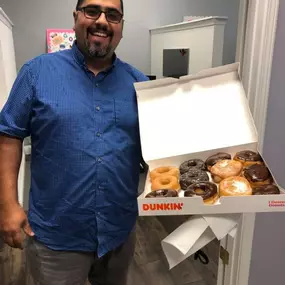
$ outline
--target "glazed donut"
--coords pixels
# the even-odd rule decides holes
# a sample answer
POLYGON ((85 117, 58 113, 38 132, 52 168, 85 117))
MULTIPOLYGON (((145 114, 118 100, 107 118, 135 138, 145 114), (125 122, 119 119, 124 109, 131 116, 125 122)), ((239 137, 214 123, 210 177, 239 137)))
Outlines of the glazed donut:
POLYGON ((199 159, 191 159, 193 160, 189 160, 181 164, 179 170, 181 175, 188 172, 190 170, 194 167, 202 170, 206 170, 205 162, 199 159))
POLYGON ((208 170, 210 171, 212 166, 216 164, 218 162, 222 160, 231 160, 231 155, 227 153, 220 152, 216 154, 209 157, 206 161, 206 165, 208 170))
POLYGON ((216 184, 215 184, 211 182, 199 182, 194 184, 193 184, 187 188, 188 189, 184 192, 184 196, 187 197, 201 196, 202 197, 205 204, 214 204, 217 200, 219 197, 217 188, 216 184))
POLYGON ((262 163, 262 159, 260 155, 258 153, 248 150, 244 151, 239 152, 235 155, 234 160, 241 162, 244 164, 244 167, 251 166, 249 165, 256 164, 260 164, 262 163))
POLYGON ((178 180, 175 176, 167 175, 162 175, 164 176, 159 176, 152 181, 152 185, 151 187, 152 191, 168 189, 171 190, 176 190, 176 191, 180 190, 180 186, 178 180))
POLYGON ((242 177, 235 176, 233 177, 229 177, 221 181, 219 185, 219 192, 220 196, 245 196, 252 195, 252 189, 250 184, 246 179, 242 177))
POLYGON ((152 181, 158 177, 164 175, 166 175, 175 176, 178 180, 179 176, 179 169, 171 166, 164 166, 166 167, 161 167, 157 168, 150 172, 150 176, 151 180, 152 181))
POLYGON ((191 185, 198 182, 208 182, 209 180, 209 178, 207 172, 196 168, 193 168, 186 173, 180 176, 180 181, 181 189, 185 190, 191 185))
POLYGON ((243 168, 243 164, 241 162, 233 160, 219 160, 215 165, 211 167, 211 172, 214 182, 218 183, 220 182, 224 179, 228 177, 235 176, 239 176, 241 173, 243 168))
POLYGON ((243 170, 243 175, 250 183, 252 187, 264 185, 272 183, 272 177, 268 169, 265 165, 259 164, 254 164, 250 166, 249 166, 243 170))
POLYGON ((163 198, 174 197, 178 197, 178 192, 174 190, 165 189, 161 189, 159 190, 153 191, 146 196, 146 198, 163 198))
POLYGON ((275 195, 280 194, 280 191, 278 187, 274 185, 270 184, 268 185, 264 185, 256 187, 253 188, 253 195, 275 195))

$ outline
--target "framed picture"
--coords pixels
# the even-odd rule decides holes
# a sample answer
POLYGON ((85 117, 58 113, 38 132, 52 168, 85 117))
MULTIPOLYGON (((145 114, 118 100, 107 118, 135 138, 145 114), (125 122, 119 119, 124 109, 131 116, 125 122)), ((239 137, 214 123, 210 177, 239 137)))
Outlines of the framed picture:
POLYGON ((73 43, 75 40, 75 32, 71 29, 48 29, 47 32, 47 52, 49 53, 56 52, 64 50, 69 49, 72 47, 73 43))

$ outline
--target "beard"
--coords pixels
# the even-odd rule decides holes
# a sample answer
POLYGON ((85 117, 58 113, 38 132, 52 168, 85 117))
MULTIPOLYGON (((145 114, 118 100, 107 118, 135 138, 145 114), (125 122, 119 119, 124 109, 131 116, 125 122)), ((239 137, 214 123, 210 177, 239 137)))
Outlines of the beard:
POLYGON ((86 40, 86 44, 85 42, 87 53, 88 51, 88 56, 91 58, 97 58, 101 59, 104 58, 110 54, 112 50, 112 48, 111 44, 110 44, 106 46, 102 46, 102 44, 98 42, 93 42, 91 43, 90 41, 86 40))

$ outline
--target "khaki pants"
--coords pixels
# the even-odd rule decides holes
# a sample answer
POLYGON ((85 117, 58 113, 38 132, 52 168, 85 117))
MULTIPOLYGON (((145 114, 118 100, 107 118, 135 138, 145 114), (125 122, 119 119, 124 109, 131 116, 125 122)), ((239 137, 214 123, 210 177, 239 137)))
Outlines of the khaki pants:
POLYGON ((126 285, 128 269, 133 257, 135 244, 135 233, 133 232, 130 236, 127 242, 115 250, 108 253, 100 259, 95 253, 56 251, 49 249, 33 238, 29 238, 26 245, 27 270, 32 277, 35 285, 85 285, 88 279, 92 285, 126 285))

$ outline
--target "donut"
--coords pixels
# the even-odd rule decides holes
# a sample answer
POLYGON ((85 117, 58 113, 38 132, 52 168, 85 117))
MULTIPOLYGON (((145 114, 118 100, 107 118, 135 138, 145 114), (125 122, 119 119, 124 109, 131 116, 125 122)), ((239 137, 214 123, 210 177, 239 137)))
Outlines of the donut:
POLYGON ((216 154, 209 157, 206 161, 206 166, 209 171, 211 170, 211 167, 221 160, 231 160, 231 155, 227 153, 220 152, 216 154))
POLYGON ((199 159, 191 159, 193 160, 189 160, 181 164, 179 170, 181 175, 188 172, 188 171, 194 167, 202 170, 206 170, 206 167, 205 162, 199 159))
POLYGON ((162 175, 164 176, 159 176, 152 181, 152 185, 151 187, 152 191, 168 189, 170 190, 174 190, 178 191, 180 188, 180 186, 178 180, 175 176, 167 175, 162 175))
POLYGON ((193 168, 186 173, 180 176, 180 181, 181 189, 185 190, 191 185, 198 182, 205 182, 209 181, 209 178, 207 172, 196 168, 193 168))
POLYGON ((252 187, 264 185, 272 183, 273 181, 272 177, 268 169, 265 165, 259 164, 254 164, 249 166, 243 170, 243 175, 250 183, 252 187))
POLYGON ((222 196, 247 196, 252 195, 252 189, 250 183, 245 178, 236 176, 232 176, 234 177, 229 177, 221 181, 219 185, 219 195, 222 196))
POLYGON ((153 191, 147 195, 146 194, 146 198, 163 198, 174 197, 178 197, 178 192, 174 190, 166 189, 161 189, 159 190, 153 191))
POLYGON ((278 187, 274 185, 270 184, 266 185, 265 185, 254 187, 253 190, 253 195, 275 195, 280 194, 280 191, 278 187))
POLYGON ((211 182, 199 182, 191 185, 190 185, 184 193, 184 196, 187 197, 191 197, 198 196, 202 197, 205 204, 214 204, 217 200, 219 197, 218 192, 217 185, 211 182))
POLYGON ((241 173, 243 168, 243 164, 241 162, 233 160, 221 160, 211 167, 211 172, 214 182, 218 183, 222 181, 224 179, 228 177, 235 176, 239 176, 241 173))
POLYGON ((239 152, 235 155, 234 160, 241 162, 245 165, 243 166, 246 167, 253 164, 260 164, 262 163, 262 159, 260 155, 258 153, 248 150, 243 151, 239 152))
POLYGON ((179 176, 179 169, 171 166, 164 166, 166 167, 161 167, 157 168, 150 172, 150 176, 151 180, 152 181, 158 177, 164 175, 166 175, 175 176, 178 180, 179 176))

